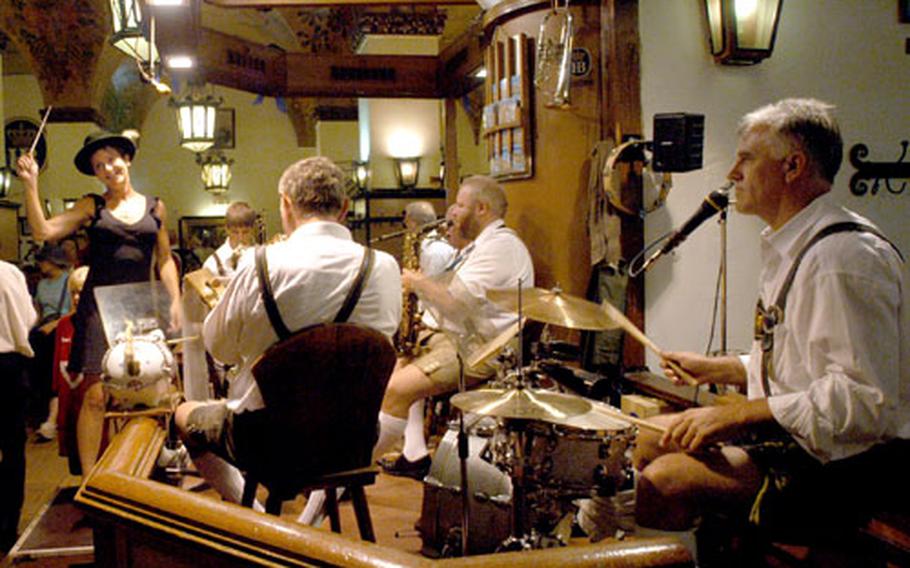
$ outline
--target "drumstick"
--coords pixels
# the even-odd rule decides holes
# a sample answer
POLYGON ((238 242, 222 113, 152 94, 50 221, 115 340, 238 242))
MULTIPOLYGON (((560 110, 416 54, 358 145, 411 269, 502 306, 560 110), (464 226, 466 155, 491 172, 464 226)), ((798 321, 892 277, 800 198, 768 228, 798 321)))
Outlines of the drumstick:
POLYGON ((640 330, 620 311, 608 302, 604 302, 600 305, 606 312, 610 318, 615 321, 634 338, 662 358, 675 373, 685 382, 690 385, 699 385, 698 381, 690 374, 679 366, 676 362, 669 359, 664 356, 664 352, 649 338, 640 330))
POLYGON ((52 109, 52 105, 49 105, 43 118, 38 130, 32 143, 28 153, 31 155, 33 155, 41 135, 46 125, 47 121, 52 109))
POLYGON ((610 414, 616 415, 618 419, 623 420, 643 428, 651 430, 661 434, 665 433, 667 431, 666 427, 654 423, 634 416, 628 415, 620 411, 606 405, 600 405, 597 407, 605 410, 610 414))

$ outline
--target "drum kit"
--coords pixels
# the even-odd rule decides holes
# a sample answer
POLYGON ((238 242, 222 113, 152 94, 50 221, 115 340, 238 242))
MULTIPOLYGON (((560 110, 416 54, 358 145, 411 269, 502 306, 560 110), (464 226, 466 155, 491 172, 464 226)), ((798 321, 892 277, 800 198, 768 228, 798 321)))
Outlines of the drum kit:
MULTIPOLYGON (((647 421, 625 415, 606 403, 542 387, 540 366, 500 370, 492 388, 459 392, 449 402, 463 413, 460 425, 450 430, 440 442, 424 484, 424 503, 418 526, 424 541, 423 553, 433 556, 453 556, 567 545, 576 499, 612 495, 631 486, 632 472, 630 455, 638 428, 660 429, 647 421)), ((524 318, 571 329, 598 330, 635 327, 626 318, 618 318, 603 306, 553 290, 534 289, 489 290, 486 297, 500 308, 521 314, 519 322, 467 357, 472 365, 497 357, 504 361, 510 360, 507 344, 519 332, 524 318)))

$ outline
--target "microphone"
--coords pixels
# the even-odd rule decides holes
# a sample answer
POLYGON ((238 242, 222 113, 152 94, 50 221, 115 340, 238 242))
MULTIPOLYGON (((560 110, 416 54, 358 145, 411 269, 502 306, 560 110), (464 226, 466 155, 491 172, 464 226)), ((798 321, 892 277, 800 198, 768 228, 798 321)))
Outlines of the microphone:
POLYGON ((733 182, 727 182, 723 186, 707 195, 697 211, 677 230, 671 235, 660 249, 647 259, 639 272, 646 270, 650 265, 660 257, 670 252, 680 244, 705 221, 726 208, 729 202, 729 191, 733 186, 733 182))

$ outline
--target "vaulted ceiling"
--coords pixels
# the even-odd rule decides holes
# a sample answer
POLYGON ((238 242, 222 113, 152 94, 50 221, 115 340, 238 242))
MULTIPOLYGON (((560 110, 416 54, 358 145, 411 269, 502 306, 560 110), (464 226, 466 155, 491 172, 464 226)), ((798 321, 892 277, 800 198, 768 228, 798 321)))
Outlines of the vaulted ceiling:
MULTIPOLYGON (((357 75, 356 67, 364 62, 372 76, 381 76, 379 69, 397 70, 397 82, 420 73, 412 92, 422 97, 434 92, 439 58, 431 64, 419 58, 371 59, 356 55, 358 45, 368 34, 438 36, 440 54, 463 39, 469 29, 479 29, 480 7, 470 0, 442 0, 448 5, 436 5, 417 0, 418 4, 360 4, 359 0, 335 2, 328 6, 319 0, 190 0, 196 26, 187 24, 188 18, 180 19, 171 37, 193 33, 207 81, 255 92, 289 97, 294 122, 311 122, 322 97, 337 95, 356 96, 362 92, 352 88, 345 92, 345 86, 309 80, 309 75, 320 69, 336 71, 339 65, 357 75), (257 65, 225 65, 225 53, 244 64, 251 60, 257 65), (269 67, 269 73, 255 74, 260 62, 269 67), (308 76, 304 82, 294 78, 305 68, 308 76)), ((45 104, 55 105, 55 120, 78 120, 111 121, 104 108, 104 99, 123 95, 124 77, 139 79, 131 61, 109 45, 111 30, 110 0, 5 0, 0 3, 0 52, 3 56, 4 74, 32 73, 38 78, 45 104), (111 80, 119 73, 120 81, 111 80)), ((130 96, 146 101, 131 106, 145 108, 156 97, 152 88, 132 85, 130 96)), ((351 106, 354 99, 332 101, 332 107, 351 106)), ((378 91, 361 91, 371 96, 395 86, 381 84, 378 91)), ((161 38, 168 38, 167 21, 160 22, 161 38)), ((311 125, 301 124, 299 129, 309 130, 311 125)))

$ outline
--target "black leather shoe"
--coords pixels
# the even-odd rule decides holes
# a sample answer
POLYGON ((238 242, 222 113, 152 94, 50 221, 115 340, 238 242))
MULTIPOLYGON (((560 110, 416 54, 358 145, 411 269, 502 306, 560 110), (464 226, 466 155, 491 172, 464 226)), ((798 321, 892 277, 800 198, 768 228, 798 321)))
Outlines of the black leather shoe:
POLYGON ((395 459, 385 458, 379 460, 379 464, 385 473, 396 476, 407 477, 421 481, 428 474, 432 461, 429 454, 413 462, 408 460, 401 454, 395 459))

